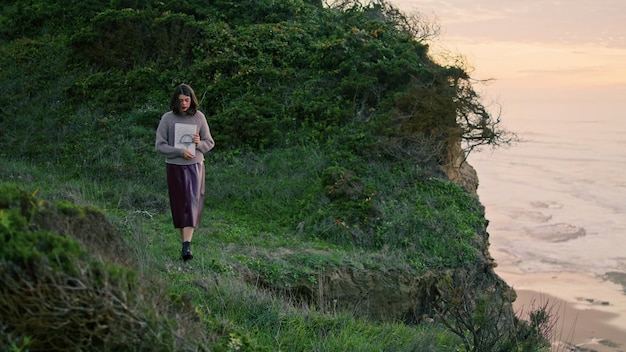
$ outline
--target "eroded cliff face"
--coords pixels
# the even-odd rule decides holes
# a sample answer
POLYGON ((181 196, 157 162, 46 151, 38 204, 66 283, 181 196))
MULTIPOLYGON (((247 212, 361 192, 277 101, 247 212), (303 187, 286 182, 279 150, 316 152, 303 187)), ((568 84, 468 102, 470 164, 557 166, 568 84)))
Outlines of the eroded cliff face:
POLYGON ((358 317, 378 321, 403 321, 409 323, 419 323, 438 318, 452 303, 471 308, 481 296, 486 295, 499 304, 499 314, 512 322, 514 314, 511 303, 515 300, 515 293, 494 271, 495 264, 488 251, 488 235, 485 229, 476 234, 474 244, 479 250, 481 254, 472 267, 453 268, 428 271, 416 274, 404 269, 405 265, 398 263, 398 269, 374 269, 349 265, 324 269, 317 274, 316 280, 300 279, 284 287, 279 287, 243 266, 237 269, 242 278, 251 284, 260 285, 273 291, 285 293, 289 296, 329 313, 340 311, 349 312, 358 317))
POLYGON ((461 163, 444 167, 445 174, 446 173, 450 179, 450 180, 461 186, 465 189, 471 194, 477 197, 477 190, 479 182, 476 170, 468 163, 465 161, 461 163))
POLYGON ((434 313, 432 309, 437 301, 437 291, 436 286, 439 279, 439 273, 432 272, 421 275, 412 275, 402 272, 376 271, 345 267, 339 268, 324 276, 317 287, 309 287, 316 304, 326 312, 345 311, 350 312, 359 317, 377 321, 402 321, 413 323, 430 318, 434 313))
POLYGON ((465 154, 460 144, 457 143, 449 147, 446 164, 441 167, 450 180, 461 186, 471 194, 478 197, 477 192, 479 181, 476 170, 465 160, 465 154))

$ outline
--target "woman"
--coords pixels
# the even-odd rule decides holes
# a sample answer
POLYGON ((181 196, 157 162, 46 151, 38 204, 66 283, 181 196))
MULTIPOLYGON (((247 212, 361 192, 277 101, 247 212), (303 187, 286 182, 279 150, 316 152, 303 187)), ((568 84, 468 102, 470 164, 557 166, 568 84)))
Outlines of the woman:
POLYGON ((190 247, 195 228, 200 226, 204 202, 205 182, 204 154, 212 149, 215 145, 205 115, 198 108, 198 101, 192 88, 184 83, 175 88, 170 103, 170 111, 162 115, 161 119, 156 132, 156 150, 165 156, 168 191, 174 227, 179 230, 182 246, 181 256, 184 261, 192 259, 193 255, 190 247))

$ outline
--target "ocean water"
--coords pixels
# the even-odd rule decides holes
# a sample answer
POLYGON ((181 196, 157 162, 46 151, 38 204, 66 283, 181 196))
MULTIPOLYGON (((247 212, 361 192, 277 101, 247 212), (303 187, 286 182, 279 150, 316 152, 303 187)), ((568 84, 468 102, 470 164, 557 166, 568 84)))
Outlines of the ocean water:
POLYGON ((608 101, 517 102, 508 106, 509 113, 503 117, 507 129, 514 131, 525 141, 507 149, 486 150, 470 155, 469 161, 476 170, 480 181, 478 192, 481 201, 485 206, 491 245, 490 250, 499 266, 495 270, 514 288, 544 292, 572 302, 578 302, 584 308, 604 310, 614 314, 613 324, 626 330, 626 102, 608 101))

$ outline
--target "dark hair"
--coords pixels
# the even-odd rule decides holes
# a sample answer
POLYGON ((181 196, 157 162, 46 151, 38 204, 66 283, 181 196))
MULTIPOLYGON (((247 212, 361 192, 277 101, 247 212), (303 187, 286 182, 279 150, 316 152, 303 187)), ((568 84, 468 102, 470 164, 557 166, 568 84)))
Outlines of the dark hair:
POLYGON ((199 104, 194 91, 189 85, 185 84, 179 84, 174 90, 170 103, 170 108, 175 114, 182 115, 188 114, 189 115, 194 115, 198 109, 199 104), (189 109, 186 111, 182 111, 180 108, 179 96, 182 95, 189 96, 191 99, 191 103, 189 109))

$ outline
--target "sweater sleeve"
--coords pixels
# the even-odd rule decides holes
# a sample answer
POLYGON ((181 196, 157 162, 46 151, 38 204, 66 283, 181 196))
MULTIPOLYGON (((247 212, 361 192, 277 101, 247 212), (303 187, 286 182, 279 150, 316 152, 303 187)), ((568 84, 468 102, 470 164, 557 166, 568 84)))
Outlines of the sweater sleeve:
POLYGON ((203 154, 209 151, 214 148, 215 144, 214 140, 211 134, 206 117, 202 113, 199 132, 200 139, 200 143, 195 147, 203 153, 203 154))
POLYGON ((157 128, 156 135, 156 139, 155 146, 156 150, 167 158, 181 157, 183 152, 181 148, 176 148, 169 143, 170 128, 173 128, 172 124, 169 121, 167 114, 164 114, 161 119, 157 128))

